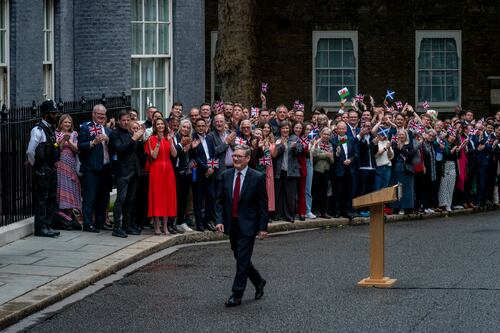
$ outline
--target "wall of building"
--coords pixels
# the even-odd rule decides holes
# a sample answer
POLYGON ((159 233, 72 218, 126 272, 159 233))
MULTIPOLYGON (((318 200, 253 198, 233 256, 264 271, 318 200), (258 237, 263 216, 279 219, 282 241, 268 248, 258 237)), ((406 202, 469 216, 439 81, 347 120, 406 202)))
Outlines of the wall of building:
MULTIPOLYGON (((256 70, 262 81, 269 83, 268 100, 273 107, 281 103, 292 104, 295 98, 304 101, 308 110, 312 107, 312 30, 358 30, 358 65, 359 91, 376 96, 380 102, 389 86, 397 91, 398 99, 415 103, 415 30, 462 30, 462 106, 484 113, 489 109, 489 83, 487 77, 500 75, 500 3, 489 1, 449 0, 436 2, 425 0, 402 1, 372 0, 351 1, 345 0, 287 1, 283 0, 271 1, 258 0, 256 14, 256 33, 258 37, 259 64, 256 70)), ((217 0, 206 0, 206 36, 213 30, 217 30, 217 0)), ((210 59, 206 56, 206 98, 210 98, 210 59)), ((210 51, 210 44, 208 39, 205 43, 205 49, 210 51)))
POLYGON ((43 1, 17 0, 15 1, 10 1, 10 41, 10 64, 9 68, 10 72, 10 104, 20 106, 30 105, 34 99, 37 103, 42 99, 43 89, 43 35, 42 31, 43 25, 43 15, 39 14, 43 12, 43 1))
MULTIPOLYGON (((130 95, 131 73, 131 45, 132 41, 131 24, 131 1, 111 0, 104 1, 94 0, 74 1, 74 33, 73 37, 74 51, 74 95, 76 99, 83 95, 88 98, 99 97, 104 93, 109 96, 118 94, 124 91, 130 95)), ((64 86, 64 79, 60 82, 64 86)))
POLYGON ((54 35, 54 47, 55 69, 54 73, 55 89, 55 96, 65 101, 71 101, 79 98, 79 96, 75 96, 75 75, 74 68, 75 64, 74 49, 74 0, 66 0, 55 2, 54 35))
POLYGON ((189 108, 195 106, 199 107, 204 101, 205 87, 205 52, 204 1, 194 0, 173 0, 173 7, 173 101, 181 101, 184 105, 184 112, 187 112, 189 108))

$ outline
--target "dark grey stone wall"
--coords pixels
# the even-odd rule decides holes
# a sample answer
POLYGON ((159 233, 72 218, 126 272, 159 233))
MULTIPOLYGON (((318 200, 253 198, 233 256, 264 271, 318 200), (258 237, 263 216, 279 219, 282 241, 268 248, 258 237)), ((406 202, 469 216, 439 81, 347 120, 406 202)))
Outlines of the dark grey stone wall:
POLYGON ((204 101, 205 91, 205 22, 204 15, 205 5, 205 0, 173 0, 173 56, 173 101, 181 101, 184 105, 184 112, 188 111, 191 106, 198 106, 204 101))
POLYGON ((115 0, 90 0, 86 1, 74 1, 74 91, 75 97, 84 96, 88 98, 100 97, 103 92, 108 96, 117 95, 124 91, 130 95, 131 73, 131 44, 132 40, 131 27, 131 1, 115 0))
POLYGON ((10 104, 20 106, 30 105, 32 101, 41 102, 43 97, 43 31, 42 33, 43 25, 43 1, 19 0, 15 1, 10 1, 10 42, 10 104))
POLYGON ((63 1, 57 1, 55 5, 54 36, 54 43, 55 69, 54 73, 55 79, 55 94, 56 98, 60 98, 65 101, 70 101, 79 98, 75 96, 74 71, 74 50, 73 29, 74 19, 73 12, 74 0, 65 0, 63 1))

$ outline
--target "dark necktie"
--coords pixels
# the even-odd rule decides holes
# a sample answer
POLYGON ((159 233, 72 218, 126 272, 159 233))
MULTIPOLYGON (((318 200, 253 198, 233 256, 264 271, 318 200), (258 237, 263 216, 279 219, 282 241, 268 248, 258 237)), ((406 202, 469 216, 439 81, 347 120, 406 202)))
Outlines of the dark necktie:
POLYGON ((240 190, 240 184, 241 180, 240 178, 241 172, 238 172, 234 187, 233 193, 232 212, 232 216, 233 218, 237 218, 238 216, 238 205, 240 190))

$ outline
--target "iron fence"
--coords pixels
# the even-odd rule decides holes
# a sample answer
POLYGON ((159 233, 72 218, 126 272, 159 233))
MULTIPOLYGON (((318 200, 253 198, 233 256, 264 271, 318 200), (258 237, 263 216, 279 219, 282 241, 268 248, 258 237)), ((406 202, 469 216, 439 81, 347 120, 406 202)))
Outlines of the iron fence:
MULTIPOLYGON (((28 145, 30 132, 33 127, 40 119, 40 107, 34 101, 32 106, 7 109, 4 105, 0 111, 0 227, 25 219, 32 216, 32 168, 26 165, 26 157, 25 153, 28 145)), ((104 94, 100 99, 87 100, 83 97, 78 101, 64 102, 60 100, 57 104, 60 114, 71 114, 76 130, 80 124, 91 119, 91 113, 94 106, 99 103, 106 105, 108 118, 115 117, 119 111, 130 107, 131 103, 130 97, 124 93, 120 96, 107 98, 104 94)))

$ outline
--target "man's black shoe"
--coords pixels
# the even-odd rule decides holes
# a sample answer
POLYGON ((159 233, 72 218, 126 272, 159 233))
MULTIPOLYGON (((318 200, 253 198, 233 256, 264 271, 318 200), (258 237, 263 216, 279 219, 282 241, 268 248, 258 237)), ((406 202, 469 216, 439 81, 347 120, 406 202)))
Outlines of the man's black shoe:
POLYGON ((46 227, 48 231, 53 233, 55 236, 59 236, 60 234, 60 232, 58 231, 53 230, 51 227, 52 226, 46 226, 46 227))
POLYGON ((91 224, 87 224, 83 225, 83 226, 82 230, 88 232, 99 233, 100 231, 101 230, 97 228, 93 225, 91 224))
POLYGON ((125 231, 127 234, 132 235, 140 235, 141 233, 141 232, 132 227, 128 227, 125 231))
POLYGON ((228 307, 232 307, 237 306, 241 304, 241 298, 237 298, 237 297, 233 295, 232 294, 226 302, 225 301, 225 306, 228 307))
POLYGON ((113 236, 121 238, 127 238, 128 236, 128 234, 122 229, 121 228, 113 230, 112 235, 113 236))
POLYGON ((330 219, 332 217, 330 215, 326 214, 322 214, 318 217, 326 219, 330 219))
POLYGON ((55 233, 51 231, 49 231, 45 225, 40 228, 41 229, 35 230, 34 236, 46 237, 56 237, 55 233))
POLYGON ((207 229, 213 232, 217 231, 216 230, 215 226, 210 222, 209 221, 205 227, 207 229))
POLYGON ((101 230, 105 230, 109 231, 113 230, 113 226, 109 224, 105 223, 103 223, 100 227, 101 230))
POLYGON ((264 287, 266 284, 266 280, 262 280, 262 282, 256 287, 255 298, 257 300, 262 298, 264 294, 264 287))

